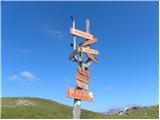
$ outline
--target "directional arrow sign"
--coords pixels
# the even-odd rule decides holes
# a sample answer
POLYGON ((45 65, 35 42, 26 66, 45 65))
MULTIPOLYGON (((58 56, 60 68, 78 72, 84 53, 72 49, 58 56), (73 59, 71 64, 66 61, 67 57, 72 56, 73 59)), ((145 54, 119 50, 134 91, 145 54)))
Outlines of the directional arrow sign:
POLYGON ((92 101, 93 97, 93 94, 91 92, 87 92, 80 90, 71 88, 67 88, 67 92, 66 96, 72 98, 79 99, 87 101, 92 101))
POLYGON ((69 57, 69 61, 70 60, 75 56, 78 51, 78 48, 76 48, 69 57))
POLYGON ((85 90, 88 90, 88 85, 87 85, 84 83, 78 80, 76 80, 76 86, 81 88, 85 90))
POLYGON ((83 32, 79 30, 72 28, 70 28, 70 33, 77 36, 87 39, 93 39, 93 35, 89 34, 85 32, 83 32))
POLYGON ((92 38, 94 39, 88 40, 80 44, 79 46, 83 47, 89 45, 90 45, 96 42, 97 41, 96 38, 92 38))
POLYGON ((77 79, 83 82, 88 83, 88 78, 85 76, 84 76, 78 72, 77 71, 76 79, 77 79))
POLYGON ((92 49, 83 47, 81 47, 82 51, 85 52, 86 52, 97 55, 99 54, 99 51, 97 50, 92 49))
POLYGON ((86 55, 93 61, 97 63, 98 63, 98 61, 91 53, 87 52, 86 51, 86 55))
POLYGON ((89 72, 88 72, 84 69, 82 67, 78 66, 78 69, 79 73, 87 77, 91 76, 90 75, 89 72))

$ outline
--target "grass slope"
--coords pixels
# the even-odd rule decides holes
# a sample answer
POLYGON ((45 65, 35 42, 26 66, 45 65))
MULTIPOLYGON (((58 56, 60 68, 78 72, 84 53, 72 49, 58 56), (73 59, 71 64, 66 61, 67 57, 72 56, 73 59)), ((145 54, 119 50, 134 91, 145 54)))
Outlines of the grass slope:
MULTIPOLYGON (((1 99, 2 104, 1 111, 1 118, 5 119, 9 118, 12 119, 16 118, 15 119, 21 118, 22 119, 59 119, 72 119, 72 111, 73 107, 64 105, 50 100, 37 98, 23 97, 24 98, 16 97, 6 97, 1 99), (16 101, 20 99, 23 100, 31 101, 33 103, 30 105, 16 105, 16 101)), ((148 109, 144 109, 130 110, 128 115, 119 116, 118 114, 114 114, 108 115, 103 114, 90 111, 84 110, 81 111, 81 118, 84 119, 91 119, 116 118, 121 118, 119 119, 126 118, 139 118, 151 119, 149 118, 155 119, 153 118, 158 118, 158 104, 157 106, 153 106, 148 109)))

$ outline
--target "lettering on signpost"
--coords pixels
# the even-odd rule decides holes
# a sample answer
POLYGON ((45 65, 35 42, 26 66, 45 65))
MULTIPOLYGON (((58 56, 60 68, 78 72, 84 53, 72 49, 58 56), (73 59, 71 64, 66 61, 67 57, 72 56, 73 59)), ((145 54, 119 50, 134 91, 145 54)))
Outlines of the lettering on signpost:
POLYGON ((92 101, 93 97, 93 94, 91 92, 87 92, 80 90, 71 88, 67 88, 67 95, 65 96, 72 98, 79 99, 87 101, 92 101))
POLYGON ((97 50, 92 49, 83 47, 81 47, 81 50, 84 52, 86 52, 97 55, 99 54, 99 51, 97 50))
POLYGON ((79 30, 71 28, 70 29, 70 33, 77 36, 87 39, 93 39, 94 38, 93 35, 89 34, 85 32, 83 32, 79 30))
POLYGON ((76 79, 77 79, 85 83, 88 83, 88 78, 87 77, 83 75, 78 72, 77 71, 76 79))
POLYGON ((75 20, 73 16, 71 17, 72 21, 72 28, 70 28, 70 32, 73 36, 73 43, 74 49, 72 53, 70 54, 69 59, 70 60, 74 58, 74 61, 78 63, 78 67, 76 77, 76 87, 75 89, 71 88, 67 88, 67 91, 66 96, 70 98, 74 98, 73 115, 73 119, 80 119, 80 106, 81 100, 90 101, 92 101, 93 97, 93 94, 90 92, 86 92, 89 88, 88 84, 89 82, 90 73, 87 70, 89 69, 94 70, 89 67, 91 65, 92 61, 98 63, 98 60, 93 56, 99 54, 99 51, 91 48, 91 45, 98 41, 97 40, 91 33, 90 35, 90 29, 89 20, 86 20, 86 32, 81 31, 77 29, 75 29, 75 20), (85 41, 79 44, 76 44, 76 37, 80 37, 86 39, 85 41), (87 54, 85 55, 87 56, 83 56, 83 53, 87 54), (83 58, 86 57, 87 57, 87 59, 83 58))
POLYGON ((89 89, 87 84, 84 83, 78 80, 76 80, 76 86, 85 90, 88 90, 89 89))
POLYGON ((89 71, 88 73, 85 69, 81 68, 83 67, 78 66, 78 69, 79 73, 87 77, 90 77, 89 71))

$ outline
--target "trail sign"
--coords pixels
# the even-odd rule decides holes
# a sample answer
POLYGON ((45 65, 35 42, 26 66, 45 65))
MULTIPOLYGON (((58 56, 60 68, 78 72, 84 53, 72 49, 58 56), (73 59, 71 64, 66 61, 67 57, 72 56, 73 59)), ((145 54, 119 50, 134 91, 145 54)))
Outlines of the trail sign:
POLYGON ((98 61, 91 53, 87 52, 86 51, 86 55, 93 61, 97 63, 98 63, 98 61))
POLYGON ((78 80, 76 80, 76 86, 85 90, 88 90, 88 85, 78 80))
POLYGON ((97 63, 99 61, 93 56, 99 54, 99 51, 92 48, 91 49, 91 45, 98 41, 97 40, 91 33, 90 35, 90 23, 88 18, 86 21, 86 32, 81 31, 75 28, 75 19, 72 15, 71 17, 72 21, 72 27, 70 28, 70 32, 73 36, 73 43, 71 43, 71 46, 73 46, 73 52, 70 54, 69 59, 70 60, 74 58, 74 60, 77 64, 78 62, 78 68, 76 76, 76 82, 75 80, 76 86, 76 88, 75 89, 71 88, 67 88, 67 92, 66 96, 72 98, 74 98, 73 113, 73 119, 80 119, 81 107, 80 109, 81 101, 81 100, 92 101, 93 97, 92 93, 91 92, 87 92, 85 91, 89 89, 88 83, 89 81, 90 73, 86 70, 91 69, 89 70, 94 70, 94 69, 90 67, 90 66, 93 61, 97 63), (79 44, 75 44, 77 43, 76 40, 77 37, 80 37, 85 39, 85 41, 79 44), (83 56, 84 52, 87 55, 83 56))
POLYGON ((85 83, 88 83, 88 78, 87 77, 83 75, 78 72, 77 71, 76 79, 77 79, 85 83))
POLYGON ((98 55, 99 53, 99 51, 97 50, 92 49, 83 47, 81 47, 81 50, 84 52, 88 52, 92 54, 98 55))
POLYGON ((79 73, 87 77, 90 77, 89 71, 88 73, 85 69, 81 68, 83 67, 78 66, 78 69, 79 73))
POLYGON ((69 57, 69 61, 70 60, 75 56, 78 51, 78 48, 76 48, 69 57))
POLYGON ((71 88, 67 88, 67 92, 66 96, 72 98, 79 99, 87 101, 92 101, 93 97, 93 94, 91 92, 87 92, 80 90, 71 88))
POLYGON ((91 39, 92 40, 94 38, 93 35, 89 34, 85 32, 83 32, 79 30, 72 28, 70 28, 70 33, 77 36, 87 39, 91 39))
POLYGON ((96 38, 92 38, 94 39, 88 40, 80 44, 79 46, 82 47, 93 44, 94 43, 97 41, 96 38))

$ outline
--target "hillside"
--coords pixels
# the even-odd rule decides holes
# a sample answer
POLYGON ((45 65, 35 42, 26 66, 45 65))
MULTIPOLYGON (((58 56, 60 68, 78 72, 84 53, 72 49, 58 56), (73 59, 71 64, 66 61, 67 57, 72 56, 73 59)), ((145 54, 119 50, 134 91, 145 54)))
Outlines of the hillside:
MULTIPOLYGON (((21 119, 25 118, 30 119, 40 119, 38 118, 45 119, 63 119, 63 118, 67 119, 71 119, 72 117, 72 108, 73 107, 62 104, 50 100, 37 98, 26 97, 20 98, 22 97, 6 97, 1 99, 2 105, 1 117, 4 119, 7 118, 17 118, 21 119)), ((147 109, 143 108, 134 110, 130 110, 128 111, 128 115, 123 115, 121 116, 117 114, 103 114, 85 110, 82 110, 81 114, 81 118, 84 119, 91 119, 116 118, 146 118, 150 119, 149 118, 155 119, 153 118, 158 118, 158 104, 157 106, 153 106, 147 109)))

